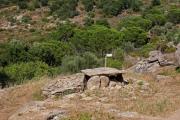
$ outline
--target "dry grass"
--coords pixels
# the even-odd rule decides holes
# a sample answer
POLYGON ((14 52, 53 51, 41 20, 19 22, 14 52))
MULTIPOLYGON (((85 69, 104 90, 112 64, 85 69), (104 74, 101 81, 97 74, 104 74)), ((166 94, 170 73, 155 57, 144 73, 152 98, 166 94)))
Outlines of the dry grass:
POLYGON ((7 88, 7 91, 5 88, 5 92, 3 96, 4 97, 0 97, 0 115, 2 120, 5 120, 16 111, 23 105, 33 100, 34 100, 34 99, 33 95, 37 93, 37 91, 40 91, 42 85, 43 86, 45 82, 46 84, 47 79, 41 78, 41 80, 35 81, 31 81, 23 85, 16 86, 11 88, 7 88))

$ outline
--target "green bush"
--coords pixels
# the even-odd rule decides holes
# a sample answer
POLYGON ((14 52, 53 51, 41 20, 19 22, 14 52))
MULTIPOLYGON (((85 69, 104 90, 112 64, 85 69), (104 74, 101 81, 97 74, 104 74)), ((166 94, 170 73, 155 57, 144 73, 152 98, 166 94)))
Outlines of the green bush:
POLYGON ((166 34, 166 30, 165 27, 159 26, 154 26, 150 31, 152 35, 158 36, 165 35, 166 34))
POLYGON ((116 48, 116 47, 121 45, 122 44, 121 33, 116 30, 107 28, 107 27, 96 25, 92 25, 94 26, 87 27, 84 29, 78 29, 76 30, 74 35, 71 40, 71 42, 75 47, 78 53, 82 53, 86 51, 92 52, 99 56, 104 56, 105 53, 106 55, 106 52, 111 51, 111 50, 116 48))
POLYGON ((131 0, 131 9, 135 11, 138 11, 142 8, 140 8, 143 4, 141 0, 131 0))
POLYGON ((117 50, 114 50, 113 54, 113 58, 115 58, 115 59, 123 61, 124 60, 124 56, 125 54, 123 49, 119 48, 115 49, 117 50))
POLYGON ((180 8, 173 8, 171 9, 170 9, 167 16, 168 16, 168 20, 173 23, 178 24, 180 23, 180 8))
POLYGON ((71 37, 73 37, 74 33, 74 26, 68 23, 66 24, 60 24, 57 29, 50 34, 51 39, 61 41, 68 42, 71 37))
POLYGON ((177 67, 176 70, 179 74, 180 72, 180 67, 177 67))
POLYGON ((164 14, 147 14, 146 13, 145 18, 151 20, 154 27, 154 25, 163 25, 167 22, 167 18, 166 17, 164 14))
POLYGON ((22 23, 31 23, 29 22, 33 19, 29 16, 23 16, 22 19, 22 23))
POLYGON ((78 13, 76 10, 76 8, 78 1, 79 0, 55 0, 57 1, 52 1, 50 5, 50 7, 51 13, 55 15, 61 19, 66 19, 70 17, 71 18, 79 14, 78 13))
POLYGON ((162 5, 161 4, 161 0, 152 0, 152 4, 151 2, 152 6, 162 5))
POLYGON ((120 30, 122 37, 122 39, 124 43, 129 42, 133 43, 136 48, 140 47, 144 45, 148 42, 147 39, 147 34, 144 30, 139 27, 129 27, 121 29, 121 32, 120 30))
POLYGON ((88 17, 87 16, 84 20, 84 25, 86 26, 90 26, 94 24, 94 20, 92 18, 88 17))
POLYGON ((99 59, 92 53, 88 52, 84 53, 81 57, 80 55, 72 56, 67 56, 63 57, 62 61, 61 70, 62 72, 66 72, 73 73, 78 72, 83 69, 91 68, 100 67, 98 66, 102 65, 103 62, 99 59))
POLYGON ((107 27, 110 28, 110 24, 108 23, 107 19, 100 19, 96 20, 96 22, 97 25, 102 25, 107 27))
POLYGON ((119 60, 110 58, 108 58, 107 61, 107 67, 117 68, 118 69, 122 68, 123 62, 119 60))
POLYGON ((118 26, 118 28, 119 30, 123 28, 123 27, 127 28, 128 27, 139 27, 145 30, 149 30, 152 26, 152 22, 149 20, 143 18, 139 16, 130 16, 123 18, 120 22, 118 26))
POLYGON ((138 52, 139 56, 145 57, 149 57, 149 52, 155 50, 156 49, 156 45, 152 43, 149 43, 140 48, 140 50, 138 52))
POLYGON ((14 40, 10 41, 10 42, 6 44, 2 44, 1 48, 0 61, 1 62, 0 65, 4 66, 10 64, 20 62, 25 62, 29 61, 30 56, 28 52, 29 48, 29 46, 23 42, 18 40, 14 40))
POLYGON ((28 7, 28 2, 25 0, 19 0, 18 3, 19 8, 22 9, 27 9, 28 7))
POLYGON ((40 0, 41 6, 47 6, 48 4, 48 0, 40 0))
POLYGON ((8 77, 10 82, 14 84, 20 84, 27 80, 30 80, 36 77, 40 77, 44 75, 48 75, 50 69, 48 65, 44 63, 40 62, 29 62, 27 63, 21 63, 10 65, 4 68, 4 72, 8 77))
POLYGON ((87 12, 92 11, 94 4, 94 0, 81 0, 83 4, 85 7, 85 9, 87 12))
POLYGON ((34 43, 32 46, 29 51, 29 52, 31 55, 31 59, 34 61, 42 61, 46 63, 51 66, 56 66, 61 65, 61 60, 63 56, 71 54, 72 49, 71 48, 69 44, 70 43, 66 43, 58 41, 46 41, 48 42, 34 43))
POLYGON ((80 56, 66 56, 62 59, 62 63, 61 68, 62 70, 60 71, 73 73, 78 72, 82 69, 83 69, 83 67, 85 63, 85 59, 80 56))

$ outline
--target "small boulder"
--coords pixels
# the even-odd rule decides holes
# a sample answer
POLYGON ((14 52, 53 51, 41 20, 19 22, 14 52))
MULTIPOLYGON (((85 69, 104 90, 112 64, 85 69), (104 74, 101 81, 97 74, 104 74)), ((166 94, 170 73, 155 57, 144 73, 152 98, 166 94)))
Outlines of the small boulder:
POLYGON ((110 81, 109 86, 110 87, 115 87, 117 84, 118 83, 114 81, 110 81))
POLYGON ((101 88, 108 87, 110 81, 108 77, 104 76, 100 76, 101 86, 101 88))
POLYGON ((100 88, 100 77, 98 76, 94 76, 90 78, 87 83, 87 89, 91 90, 100 88))

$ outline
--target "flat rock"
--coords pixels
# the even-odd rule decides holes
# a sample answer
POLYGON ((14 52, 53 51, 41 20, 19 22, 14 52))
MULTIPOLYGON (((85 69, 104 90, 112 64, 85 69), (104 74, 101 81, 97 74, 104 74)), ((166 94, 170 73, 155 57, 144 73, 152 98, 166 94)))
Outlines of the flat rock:
POLYGON ((84 75, 82 74, 76 74, 74 75, 66 76, 57 80, 52 81, 48 83, 42 88, 42 92, 45 96, 50 97, 56 95, 54 96, 59 95, 65 95, 79 92, 83 90, 83 87, 84 83, 83 85, 84 75))
POLYGON ((106 75, 104 76, 109 75, 113 75, 122 74, 126 72, 123 70, 119 70, 114 68, 110 68, 106 67, 107 68, 104 67, 100 67, 102 68, 87 69, 83 70, 80 71, 86 75, 91 76, 101 76, 106 75))

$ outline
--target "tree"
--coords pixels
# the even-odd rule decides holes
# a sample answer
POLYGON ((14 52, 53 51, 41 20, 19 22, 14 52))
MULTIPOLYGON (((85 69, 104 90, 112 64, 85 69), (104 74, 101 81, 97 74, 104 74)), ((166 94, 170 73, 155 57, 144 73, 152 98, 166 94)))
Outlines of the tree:
POLYGON ((78 13, 76 10, 76 8, 78 1, 79 0, 55 0, 57 1, 52 1, 51 5, 50 6, 51 13, 60 18, 61 19, 66 19, 70 17, 71 18, 79 14, 78 13))
POLYGON ((63 56, 71 54, 71 50, 72 50, 69 44, 67 43, 62 42, 58 41, 46 41, 48 42, 34 43, 29 52, 30 52, 33 61, 42 61, 46 63, 50 66, 56 66, 61 65, 61 61, 63 56))
POLYGON ((169 10, 168 15, 168 20, 173 23, 178 24, 180 23, 180 8, 173 8, 169 10))
POLYGON ((81 0, 83 4, 85 7, 85 9, 87 12, 92 11, 94 5, 94 1, 92 0, 81 0))
POLYGON ((18 5, 20 9, 24 9, 28 8, 28 2, 25 0, 19 0, 18 3, 18 5))
POLYGON ((161 4, 161 0, 152 0, 152 4, 151 2, 152 6, 157 6, 161 4))
POLYGON ((135 46, 136 48, 140 47, 144 45, 148 42, 147 39, 147 34, 144 30, 139 27, 127 27, 129 28, 125 28, 120 31, 123 37, 122 36, 123 42, 127 43, 125 42, 130 42, 134 44, 134 48, 135 46))
POLYGON ((102 56, 106 53, 110 51, 115 48, 117 47, 115 46, 120 46, 122 42, 121 39, 121 33, 116 30, 107 28, 107 27, 97 25, 93 25, 93 26, 88 27, 85 29, 78 29, 76 30, 74 35, 72 39, 71 40, 72 43, 75 47, 77 51, 77 52, 82 53, 88 51, 95 53, 96 53, 96 55, 102 56))
POLYGON ((43 6, 47 6, 48 4, 48 0, 40 0, 41 5, 43 6))
POLYGON ((130 17, 126 17, 121 20, 118 26, 118 28, 119 30, 123 28, 123 27, 127 28, 128 27, 139 27, 145 30, 149 30, 152 26, 152 24, 151 20, 145 19, 140 16, 128 16, 130 17))

